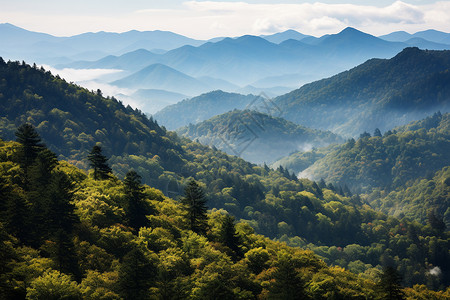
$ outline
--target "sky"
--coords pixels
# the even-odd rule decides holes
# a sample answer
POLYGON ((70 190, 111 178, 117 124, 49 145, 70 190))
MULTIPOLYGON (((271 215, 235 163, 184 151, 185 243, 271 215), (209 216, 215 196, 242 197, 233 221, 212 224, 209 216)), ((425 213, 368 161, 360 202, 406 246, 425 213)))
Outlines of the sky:
POLYGON ((75 1, 57 0, 0 0, 0 23, 10 23, 28 30, 43 32, 58 36, 69 36, 86 32, 96 32, 100 31, 121 32, 132 30, 168 30, 194 38, 205 39, 221 36, 230 36, 270 34, 290 29, 296 30, 302 33, 317 36, 332 33, 336 33, 349 26, 377 36, 401 30, 411 33, 429 29, 434 29, 450 33, 450 1, 418 0, 405 0, 401 1, 383 0, 374 1, 360 0, 333 1, 329 0, 285 0, 277 1, 271 0, 209 1, 161 0, 79 0, 75 1))

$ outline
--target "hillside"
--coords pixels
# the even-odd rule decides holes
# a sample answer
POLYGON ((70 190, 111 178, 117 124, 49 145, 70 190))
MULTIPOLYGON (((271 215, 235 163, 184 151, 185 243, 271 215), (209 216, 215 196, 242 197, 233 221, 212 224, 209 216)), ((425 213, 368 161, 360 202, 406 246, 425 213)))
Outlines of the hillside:
MULTIPOLYGON (((139 179, 131 171, 123 182, 114 177, 98 180, 63 161, 49 160, 48 149, 41 148, 37 156, 27 168, 20 159, 12 158, 11 153, 21 153, 26 146, 13 142, 0 141, 0 190, 6 202, 0 203, 8 214, 0 214, 0 242, 2 257, 0 296, 4 299, 185 299, 215 299, 225 297, 229 299, 253 299, 257 297, 268 297, 278 299, 290 299, 294 296, 314 299, 327 298, 330 293, 339 298, 371 298, 387 291, 392 285, 379 280, 391 273, 374 269, 371 275, 356 275, 340 267, 328 266, 310 251, 287 246, 283 243, 275 242, 255 233, 247 223, 236 222, 224 211, 212 211, 202 216, 207 220, 205 232, 196 232, 191 228, 187 212, 188 205, 165 197, 160 191, 141 184, 139 179), (39 168, 39 163, 51 163, 50 168, 39 168), (29 167, 34 171, 29 177, 25 171, 29 167), (140 211, 133 210, 133 205, 138 206, 140 211)), ((399 280, 395 279, 393 284, 411 299, 418 297, 432 297, 439 300, 448 297, 450 290, 435 292, 424 287, 402 288, 399 280)))
POLYGON ((257 98, 257 96, 251 95, 243 95, 235 93, 229 93, 217 90, 194 97, 190 99, 186 99, 175 104, 166 107, 152 115, 160 124, 165 126, 167 129, 172 130, 191 124, 195 124, 213 117, 213 116, 227 112, 236 109, 244 109, 257 98))
POLYGON ((397 126, 422 118, 439 110, 443 112, 449 111, 450 105, 450 51, 426 51, 415 48, 407 48, 391 59, 372 59, 352 69, 329 78, 314 82, 282 96, 275 98, 275 102, 285 114, 285 118, 302 125, 310 127, 329 130, 345 135, 354 136, 364 131, 373 132, 375 128, 385 131, 397 126))
POLYGON ((379 131, 371 137, 368 133, 363 134, 358 140, 351 139, 346 143, 330 152, 324 157, 316 161, 312 166, 305 170, 300 175, 306 175, 312 178, 318 179, 322 178, 326 181, 342 185, 346 184, 352 189, 359 191, 368 192, 376 188, 387 190, 402 186, 409 181, 424 177, 429 173, 433 174, 443 167, 450 165, 450 114, 444 114, 436 113, 431 117, 385 133, 382 137, 379 131))
POLYGON ((323 147, 329 144, 343 142, 342 138, 330 132, 326 132, 312 129, 297 125, 284 119, 275 117, 255 111, 247 110, 235 110, 219 115, 195 125, 191 125, 178 129, 177 133, 206 145, 213 145, 219 149, 231 155, 237 155, 248 161, 261 164, 265 162, 269 163, 273 162, 276 158, 284 156, 294 151, 301 149, 310 149, 314 147, 323 147))
MULTIPOLYGON (((193 178, 205 189, 209 209, 224 209, 238 220, 249 224, 256 232, 292 245, 311 248, 329 263, 344 267, 367 278, 385 266, 393 266, 402 276, 404 285, 426 284, 435 289, 448 287, 450 280, 450 269, 448 253, 448 231, 435 229, 432 224, 423 225, 405 218, 389 217, 363 204, 357 195, 352 196, 348 190, 332 186, 320 187, 316 182, 305 179, 299 180, 284 169, 274 170, 249 163, 241 159, 179 137, 175 133, 169 132, 137 111, 125 107, 114 99, 103 98, 100 91, 93 93, 52 76, 49 72, 16 62, 0 62, 0 134, 3 140, 13 140, 18 127, 26 121, 35 126, 46 145, 60 157, 88 170, 87 157, 94 145, 101 146, 116 177, 123 178, 133 168, 142 178, 143 182, 163 191, 164 195, 179 199, 183 197, 185 188, 193 178), (440 276, 429 278, 429 269, 437 266, 442 272, 440 276), (411 256, 410 251, 420 251, 421 255, 411 256)), ((100 257, 114 260, 108 252, 124 258, 128 251, 121 248, 133 245, 130 231, 121 225, 121 209, 110 209, 104 203, 115 206, 113 198, 120 195, 114 178, 100 185, 98 180, 92 184, 93 196, 78 209, 86 222, 107 222, 106 227, 95 227, 94 235, 82 225, 83 240, 100 244, 93 248, 85 244, 89 251, 105 253, 97 248, 107 244, 106 254, 100 257), (114 238, 116 232, 120 236, 119 240, 114 238)), ((49 180, 63 180, 65 176, 38 176, 39 184, 34 181, 39 172, 53 172, 54 158, 49 152, 43 151, 35 168, 30 160, 19 160, 28 167, 26 172, 14 166, 22 156, 10 143, 0 157, 2 164, 1 172, 6 176, 7 187, 12 184, 15 196, 32 202, 36 198, 27 196, 29 190, 39 188, 46 196, 58 186, 52 181, 52 189, 45 186, 49 180), (31 177, 22 182, 24 174, 31 177)), ((142 246, 160 243, 171 249, 173 244, 164 239, 170 236, 167 232, 153 234, 146 232, 142 246)), ((175 217, 161 218, 152 228, 161 227, 168 228, 182 216, 175 208, 167 207, 162 210, 175 217)), ((51 258, 55 240, 43 233, 35 236, 48 242, 42 251, 51 258)), ((183 251, 190 253, 206 242, 194 240, 183 251)), ((82 181, 86 176, 72 169, 68 172, 75 182, 82 181)), ((189 261, 196 266, 207 266, 206 255, 189 261)), ((49 194, 51 201, 70 199, 66 192, 54 197, 49 194)), ((60 218, 39 215, 38 219, 59 222, 60 218)), ((17 201, 12 203, 26 209, 30 202, 17 201)), ((179 231, 168 229, 175 239, 179 239, 179 231)), ((176 249, 165 252, 169 258, 176 249)), ((90 256, 82 248, 82 257, 90 256)), ((45 214, 50 210, 37 209, 45 214)), ((67 208, 63 201, 61 209, 67 208)))

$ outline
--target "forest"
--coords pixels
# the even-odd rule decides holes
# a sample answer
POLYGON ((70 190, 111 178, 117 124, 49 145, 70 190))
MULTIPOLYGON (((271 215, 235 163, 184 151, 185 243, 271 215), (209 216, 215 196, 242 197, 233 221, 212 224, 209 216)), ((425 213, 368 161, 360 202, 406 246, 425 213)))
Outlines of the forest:
MULTIPOLYGON (((352 192, 348 184, 332 181, 300 179, 286 168, 271 169, 266 165, 255 165, 236 157, 178 136, 162 127, 139 111, 125 106, 114 98, 103 97, 101 91, 89 91, 67 82, 36 66, 0 60, 0 137, 0 175, 2 258, 2 294, 20 298, 41 299, 55 290, 74 295, 71 299, 85 298, 100 299, 151 299, 203 299, 223 297, 230 299, 305 299, 372 299, 383 296, 390 282, 400 294, 410 299, 445 299, 449 296, 450 268, 449 244, 450 237, 441 213, 424 206, 425 217, 408 213, 392 214, 388 208, 379 209, 374 205, 388 197, 402 197, 375 190, 368 197, 352 192), (200 204, 190 201, 190 195, 202 200, 200 204), (200 213, 191 210, 195 206, 200 213)), ((445 126, 449 115, 436 115, 437 121, 430 125, 411 124, 386 136, 394 149, 403 147, 402 140, 418 136, 425 140, 433 135, 448 144, 445 126)), ((419 198, 421 187, 432 181, 448 193, 448 169, 432 168, 427 182, 417 177, 398 185, 419 198)), ((354 145, 382 142, 384 137, 363 136, 354 145)), ((447 157, 436 146, 425 164, 447 157)), ((420 204, 418 200, 411 204, 411 213, 420 204)), ((436 200, 449 198, 436 194, 436 200)))

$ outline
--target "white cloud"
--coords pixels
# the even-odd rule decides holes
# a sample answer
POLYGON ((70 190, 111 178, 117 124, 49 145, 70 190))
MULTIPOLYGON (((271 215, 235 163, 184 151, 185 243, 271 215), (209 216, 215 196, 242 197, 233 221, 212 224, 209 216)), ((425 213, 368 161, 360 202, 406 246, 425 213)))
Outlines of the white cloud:
POLYGON ((286 29, 295 29, 303 33, 319 36, 324 34, 337 32, 348 26, 352 26, 369 33, 377 35, 388 33, 397 30, 402 30, 414 32, 431 28, 448 32, 450 31, 450 1, 444 1, 432 3, 414 1, 414 5, 409 3, 414 0, 397 1, 385 6, 354 4, 304 3, 287 3, 259 4, 242 2, 210 1, 186 1, 176 7, 164 8, 154 6, 137 8, 132 11, 126 10, 122 13, 112 14, 84 15, 71 13, 50 15, 24 11, 20 12, 3 9, 0 13, 0 19, 4 22, 9 22, 29 29, 42 31, 62 35, 101 30, 121 32, 133 29, 142 30, 150 30, 159 29, 172 31, 197 38, 209 38, 219 36, 237 36, 245 34, 267 34, 286 29))

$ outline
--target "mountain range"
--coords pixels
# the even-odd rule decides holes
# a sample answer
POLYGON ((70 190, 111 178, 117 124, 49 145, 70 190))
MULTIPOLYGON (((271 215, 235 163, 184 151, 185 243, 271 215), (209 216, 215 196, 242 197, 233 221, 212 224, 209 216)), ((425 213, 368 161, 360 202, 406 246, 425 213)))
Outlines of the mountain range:
POLYGON ((336 75, 332 77, 311 83, 289 93, 278 97, 273 100, 280 110, 284 112, 284 117, 296 123, 315 128, 324 129, 349 136, 354 136, 364 131, 374 132, 375 127, 385 131, 392 127, 422 118, 439 110, 443 112, 449 111, 450 105, 450 72, 450 51, 441 51, 421 50, 417 48, 407 48, 391 59, 372 59, 354 68, 336 75))
MULTIPOLYGON (((160 89, 192 97, 202 93, 219 89, 230 92, 251 93, 258 94, 265 91, 269 96, 281 95, 302 85, 351 68, 373 57, 390 58, 406 47, 415 46, 428 49, 449 49, 446 37, 447 33, 435 31, 418 32, 407 39, 391 38, 397 36, 405 36, 405 33, 395 33, 391 36, 376 37, 349 27, 336 34, 330 34, 319 37, 308 36, 293 30, 258 37, 250 36, 214 38, 208 41, 196 40, 167 31, 130 31, 122 33, 101 32, 81 34, 69 37, 57 37, 46 34, 28 31, 10 24, 0 24, 0 37, 3 42, 0 46, 0 55, 6 59, 15 59, 47 64, 58 69, 70 68, 85 69, 113 69, 122 71, 113 77, 97 77, 96 82, 105 86, 105 92, 137 105, 148 113, 154 113, 160 106, 151 107, 151 103, 166 103, 164 99, 150 99, 150 104, 146 104, 144 99, 135 100, 133 95, 137 89, 160 89), (161 87, 152 80, 142 81, 136 89, 131 76, 144 76, 152 69, 150 77, 159 79, 158 83, 166 82, 161 87), (173 84, 178 76, 189 78, 194 86, 173 84), (151 67, 159 64, 159 68, 151 67)), ((79 84, 88 84, 81 80, 79 84)))
MULTIPOLYGON (((354 68, 331 77, 313 82, 293 91, 265 102, 267 106, 278 111, 277 115, 293 122, 307 127, 328 130, 348 137, 356 136, 365 131, 373 132, 377 128, 384 130, 416 120, 438 111, 448 112, 450 107, 449 73, 450 63, 450 51, 427 51, 416 48, 407 48, 391 59, 372 59, 354 68)), ((193 124, 234 109, 244 109, 252 100, 244 101, 242 95, 219 92, 205 94, 167 107, 153 116, 168 128, 173 129, 193 123, 193 124), (228 100, 223 102, 224 95, 228 100)))

